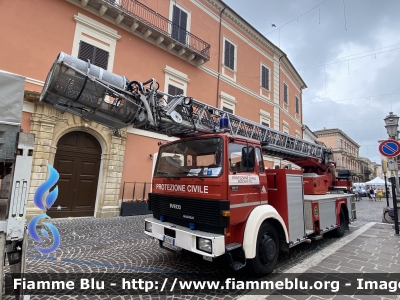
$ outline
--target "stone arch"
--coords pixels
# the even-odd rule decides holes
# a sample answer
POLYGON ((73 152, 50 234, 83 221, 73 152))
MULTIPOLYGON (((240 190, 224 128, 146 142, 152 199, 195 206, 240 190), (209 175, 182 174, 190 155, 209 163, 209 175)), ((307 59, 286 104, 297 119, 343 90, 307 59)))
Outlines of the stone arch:
POLYGON ((122 137, 117 137, 112 134, 112 130, 97 123, 92 122, 68 113, 63 113, 58 109, 39 103, 37 100, 34 104, 34 111, 32 115, 30 132, 35 134, 35 145, 33 157, 33 162, 31 178, 31 187, 29 193, 27 214, 28 220, 40 212, 33 204, 33 197, 37 187, 45 181, 48 175, 47 164, 53 165, 58 142, 63 135, 73 131, 85 131, 94 136, 100 144, 102 149, 99 179, 95 211, 95 217, 110 217, 119 215, 119 209, 118 202, 121 183, 122 171, 126 139, 126 130, 121 130, 122 137))

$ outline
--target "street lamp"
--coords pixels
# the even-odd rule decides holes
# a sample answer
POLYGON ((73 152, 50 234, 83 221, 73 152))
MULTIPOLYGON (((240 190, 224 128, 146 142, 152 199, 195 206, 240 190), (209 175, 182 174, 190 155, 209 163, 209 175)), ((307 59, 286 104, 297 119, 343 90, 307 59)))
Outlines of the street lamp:
POLYGON ((393 112, 390 112, 388 116, 384 119, 386 125, 385 126, 387 130, 387 132, 390 138, 395 139, 397 139, 398 126, 399 118, 398 116, 393 114, 393 112))
MULTIPOLYGON (((399 195, 400 194, 399 189, 397 164, 397 159, 395 159, 395 177, 391 177, 392 190, 392 194, 394 214, 395 219, 394 222, 395 235, 399 236, 399 228, 398 211, 397 206, 396 191, 399 195), (394 189, 396 186, 396 190, 394 189)), ((393 114, 393 112, 390 112, 388 116, 384 119, 386 125, 385 126, 387 130, 387 132, 390 138, 396 140, 397 142, 398 136, 398 128, 399 118, 398 116, 393 114)))

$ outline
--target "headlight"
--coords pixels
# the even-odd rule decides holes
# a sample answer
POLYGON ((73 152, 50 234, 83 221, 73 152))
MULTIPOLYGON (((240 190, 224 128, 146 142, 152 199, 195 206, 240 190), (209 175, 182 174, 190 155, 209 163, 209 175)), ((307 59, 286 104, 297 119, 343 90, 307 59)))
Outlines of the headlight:
POLYGON ((212 241, 208 239, 200 238, 202 237, 197 237, 197 249, 208 253, 212 253, 212 241))
POLYGON ((190 97, 185 97, 184 100, 184 105, 190 105, 192 101, 192 98, 190 97))
POLYGON ((145 231, 150 232, 152 232, 152 223, 150 222, 145 221, 145 231))

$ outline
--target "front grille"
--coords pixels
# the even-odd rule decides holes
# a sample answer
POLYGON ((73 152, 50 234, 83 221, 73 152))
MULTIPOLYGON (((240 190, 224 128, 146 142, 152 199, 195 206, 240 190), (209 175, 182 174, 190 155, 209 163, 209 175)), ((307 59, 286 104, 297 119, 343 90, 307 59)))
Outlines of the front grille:
POLYGON ((229 226, 229 217, 222 217, 221 211, 230 209, 230 202, 227 200, 213 200, 197 198, 181 197, 151 193, 149 195, 149 207, 153 213, 153 216, 158 219, 163 216, 165 221, 188 227, 190 223, 194 224, 196 230, 201 230, 216 233, 223 233, 224 229, 229 226))

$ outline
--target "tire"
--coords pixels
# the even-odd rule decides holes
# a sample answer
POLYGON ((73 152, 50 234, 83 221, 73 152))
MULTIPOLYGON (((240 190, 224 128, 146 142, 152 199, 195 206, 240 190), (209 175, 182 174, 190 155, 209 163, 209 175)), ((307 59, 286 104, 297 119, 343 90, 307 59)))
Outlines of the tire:
POLYGON ((344 212, 342 208, 341 207, 339 216, 340 218, 340 227, 336 228, 334 232, 334 236, 337 237, 342 237, 344 235, 345 231, 345 223, 346 221, 344 212))
POLYGON ((255 258, 247 260, 247 265, 250 272, 257 275, 267 275, 273 272, 277 263, 278 258, 279 254, 279 238, 276 229, 269 223, 263 223, 260 228, 257 236, 256 253, 255 258))
POLYGON ((385 211, 383 215, 383 218, 385 222, 390 224, 394 222, 393 221, 391 217, 389 215, 389 211, 385 211))

